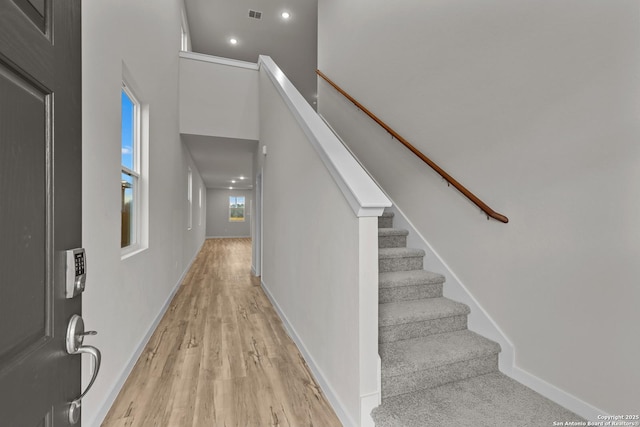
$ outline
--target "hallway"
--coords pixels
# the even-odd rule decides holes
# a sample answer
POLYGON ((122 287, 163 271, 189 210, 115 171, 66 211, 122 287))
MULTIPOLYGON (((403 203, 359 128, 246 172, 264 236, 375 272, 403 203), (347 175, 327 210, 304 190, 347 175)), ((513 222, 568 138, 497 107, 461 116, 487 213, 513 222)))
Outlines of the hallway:
POLYGON ((169 427, 252 426, 341 426, 339 421, 312 377, 300 353, 285 331, 280 320, 260 286, 259 279, 251 275, 251 240, 247 238, 234 239, 210 239, 206 241, 167 311, 139 359, 103 423, 102 427, 137 426, 169 427))

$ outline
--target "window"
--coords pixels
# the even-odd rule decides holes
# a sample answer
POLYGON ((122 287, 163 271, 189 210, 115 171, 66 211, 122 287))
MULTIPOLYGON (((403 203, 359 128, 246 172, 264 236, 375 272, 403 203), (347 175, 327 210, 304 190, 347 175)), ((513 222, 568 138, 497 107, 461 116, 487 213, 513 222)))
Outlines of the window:
POLYGON ((199 199, 198 203, 199 213, 199 218, 198 225, 201 226, 202 224, 202 213, 203 211, 202 206, 203 192, 203 188, 201 187, 199 187, 199 199))
POLYGON ((245 197, 241 197, 231 196, 229 199, 229 222, 245 222, 245 197))
POLYGON ((129 88, 123 83, 121 94, 121 248, 133 247, 140 243, 140 135, 141 130, 140 109, 140 104, 129 88))
POLYGON ((192 230, 193 207, 192 196, 192 186, 193 178, 192 171, 190 167, 188 167, 187 176, 187 189, 188 211, 188 225, 187 229, 192 230))

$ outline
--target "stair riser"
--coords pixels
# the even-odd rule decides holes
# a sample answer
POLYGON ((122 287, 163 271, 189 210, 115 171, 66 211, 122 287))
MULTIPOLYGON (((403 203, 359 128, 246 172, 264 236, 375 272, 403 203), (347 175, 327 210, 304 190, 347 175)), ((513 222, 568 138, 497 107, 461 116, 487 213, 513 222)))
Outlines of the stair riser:
POLYGON ((498 370, 498 354, 488 356, 450 364, 425 370, 392 377, 385 377, 383 371, 382 384, 382 399, 416 391, 426 389, 437 387, 448 383, 486 374, 498 370))
POLYGON ((405 271, 416 270, 423 270, 423 256, 418 257, 389 258, 379 259, 379 272, 383 273, 384 272, 405 271))
POLYGON ((406 247, 406 236, 401 236, 379 236, 378 240, 379 248, 393 248, 406 247))
POLYGON ((426 284, 424 285, 408 286, 389 288, 383 288, 379 289, 379 304, 398 301, 404 301, 431 298, 443 297, 443 284, 426 284))
POLYGON ((393 226, 393 217, 384 217, 380 216, 382 217, 378 217, 378 228, 392 228, 393 226))
POLYGON ((467 328, 467 316, 464 315, 450 317, 403 324, 398 325, 384 326, 379 327, 379 343, 391 342, 421 337, 436 334, 462 330, 467 328))

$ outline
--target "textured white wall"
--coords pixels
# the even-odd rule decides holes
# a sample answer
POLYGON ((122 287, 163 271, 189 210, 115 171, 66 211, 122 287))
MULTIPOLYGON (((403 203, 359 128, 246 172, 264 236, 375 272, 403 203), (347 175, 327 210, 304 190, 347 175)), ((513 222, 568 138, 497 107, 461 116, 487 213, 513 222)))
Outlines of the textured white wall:
POLYGON ((359 222, 325 166, 265 73, 260 70, 260 152, 265 144, 269 152, 266 156, 258 155, 258 170, 263 169, 264 208, 263 227, 263 260, 262 281, 311 358, 309 364, 317 367, 337 398, 350 419, 358 421, 360 408, 358 310, 359 222))
POLYGON ((481 212, 363 116, 325 84, 320 84, 319 108, 391 196, 513 342, 517 367, 602 410, 614 414, 638 412, 640 372, 637 365, 640 288, 640 223, 640 166, 640 3, 634 0, 526 0, 450 1, 319 0, 319 68, 498 211, 511 218, 508 225, 487 221, 481 212))
POLYGON ((246 69, 220 64, 185 58, 180 58, 180 133, 254 140, 258 140, 258 77, 255 69, 246 69))
MULTIPOLYGON (((83 314, 87 328, 98 330, 98 336, 87 339, 88 344, 96 345, 103 353, 101 372, 92 390, 83 401, 83 423, 88 426, 99 425, 122 377, 131 362, 132 357, 204 239, 204 225, 199 226, 196 219, 192 231, 187 231, 187 166, 191 167, 193 175, 194 202, 198 200, 197 189, 203 185, 196 168, 180 141, 178 126, 178 53, 180 46, 180 0, 161 0, 151 3, 143 1, 97 0, 83 4, 82 15, 83 61, 83 244, 87 250, 88 268, 87 286, 84 295, 83 314), (124 260, 120 256, 120 88, 125 64, 142 102, 149 104, 149 246, 147 250, 124 260)), ((89 366, 84 363, 83 374, 86 383, 89 366)), ((197 202, 194 208, 194 219, 197 212, 197 202)))
POLYGON ((251 237, 251 223, 253 190, 247 190, 207 189, 207 194, 206 217, 207 217, 206 232, 207 237, 251 237), (245 222, 229 222, 229 196, 245 196, 245 222))

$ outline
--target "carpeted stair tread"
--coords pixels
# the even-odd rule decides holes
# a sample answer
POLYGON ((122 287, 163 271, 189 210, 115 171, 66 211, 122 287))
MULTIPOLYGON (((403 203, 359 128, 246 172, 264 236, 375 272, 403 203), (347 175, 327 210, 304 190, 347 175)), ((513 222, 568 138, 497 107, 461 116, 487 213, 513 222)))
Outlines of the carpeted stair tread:
POLYGON ((466 315, 471 312, 467 305, 441 297, 439 298, 433 298, 405 301, 391 302, 379 305, 379 326, 384 326, 397 325, 428 320, 446 318, 456 316, 466 315))
POLYGON ((400 301, 442 297, 443 293, 443 284, 445 280, 444 276, 431 272, 423 270, 409 270, 405 271, 379 272, 379 304, 400 301))
POLYGON ((393 221, 394 213, 385 211, 379 218, 378 216, 378 227, 381 228, 389 228, 393 226, 393 221))
POLYGON ((423 270, 423 261, 425 253, 423 250, 403 247, 391 247, 389 248, 380 248, 378 251, 378 271, 381 273, 392 271, 402 271, 423 270))
POLYGON ((378 231, 378 237, 397 236, 408 236, 409 233, 408 230, 395 228, 379 228, 378 231))
POLYGON ((409 232, 403 229, 382 227, 385 225, 392 225, 390 224, 379 224, 378 235, 378 248, 405 248, 407 245, 407 237, 409 232))
POLYGON ((420 249, 408 248, 382 248, 378 250, 379 259, 394 259, 399 258, 420 257, 424 257, 425 251, 420 249))
POLYGON ((555 421, 586 421, 582 418, 499 372, 495 372, 423 390, 384 399, 382 405, 373 410, 372 414, 376 427, 528 427, 552 426, 555 421))
POLYGON ((441 284, 445 282, 445 278, 443 275, 424 270, 414 270, 410 271, 402 271, 379 273, 379 288, 388 288, 436 284, 441 284))
POLYGON ((444 333, 411 339, 379 344, 379 352, 382 362, 382 377, 395 376, 428 369, 440 366, 498 354, 501 350, 500 345, 477 334, 468 330, 444 333))

